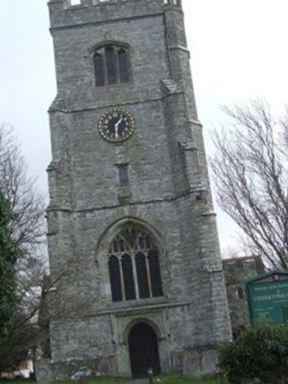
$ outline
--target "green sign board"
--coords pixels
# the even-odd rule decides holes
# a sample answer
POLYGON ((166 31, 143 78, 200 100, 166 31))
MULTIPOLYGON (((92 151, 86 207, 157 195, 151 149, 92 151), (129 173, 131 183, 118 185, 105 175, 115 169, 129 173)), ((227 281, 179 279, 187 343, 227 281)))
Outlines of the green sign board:
POLYGON ((282 324, 288 320, 288 273, 278 272, 274 272, 264 276, 251 280, 246 283, 247 296, 249 305, 250 315, 252 323, 263 322, 277 324, 282 324))

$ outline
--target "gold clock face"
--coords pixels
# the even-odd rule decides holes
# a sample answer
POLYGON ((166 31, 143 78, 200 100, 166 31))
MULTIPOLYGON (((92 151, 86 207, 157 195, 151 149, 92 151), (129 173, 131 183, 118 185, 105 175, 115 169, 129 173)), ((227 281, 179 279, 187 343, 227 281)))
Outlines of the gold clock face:
POLYGON ((100 119, 99 126, 99 131, 102 137, 106 140, 113 143, 117 143, 122 142, 128 139, 133 133, 135 129, 135 122, 133 116, 129 113, 118 110, 114 110, 107 113, 100 119))

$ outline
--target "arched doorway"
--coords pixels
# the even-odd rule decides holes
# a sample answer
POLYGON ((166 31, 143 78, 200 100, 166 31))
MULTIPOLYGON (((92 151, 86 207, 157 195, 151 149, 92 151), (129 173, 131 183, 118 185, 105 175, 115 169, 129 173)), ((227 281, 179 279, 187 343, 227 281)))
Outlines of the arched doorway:
POLYGON ((154 375, 158 375, 160 372, 160 365, 157 335, 151 326, 143 322, 139 322, 131 330, 128 338, 131 369, 133 377, 143 377, 147 376, 148 369, 152 367, 154 375))

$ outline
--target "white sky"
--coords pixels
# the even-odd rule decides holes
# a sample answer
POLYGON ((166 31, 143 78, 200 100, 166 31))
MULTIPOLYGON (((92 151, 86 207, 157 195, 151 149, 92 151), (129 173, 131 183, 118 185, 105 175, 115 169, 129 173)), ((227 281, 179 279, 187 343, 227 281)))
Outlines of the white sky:
MULTIPOLYGON (((208 135, 209 130, 220 125, 224 118, 220 110, 222 105, 257 97, 264 97, 277 109, 283 107, 288 99, 288 54, 287 47, 288 25, 287 19, 288 11, 288 0, 183 0, 188 40, 192 58, 192 69, 199 116, 204 126, 208 156, 212 149, 208 135)), ((0 0, 0 121, 13 125, 22 146, 24 155, 31 175, 38 178, 39 189, 47 193, 46 168, 50 161, 50 142, 47 109, 56 94, 52 42, 49 32, 48 11, 45 0, 0 0)), ((218 212, 218 222, 222 250, 227 251, 228 246, 235 247, 237 243, 235 239, 236 228, 224 214, 218 212)))

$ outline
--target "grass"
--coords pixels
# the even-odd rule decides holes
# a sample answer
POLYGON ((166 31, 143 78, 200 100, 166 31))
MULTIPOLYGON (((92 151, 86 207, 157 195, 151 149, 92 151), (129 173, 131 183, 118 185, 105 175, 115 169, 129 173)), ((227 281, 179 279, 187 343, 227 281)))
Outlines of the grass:
POLYGON ((220 384, 220 383, 219 379, 211 377, 201 378, 190 378, 173 374, 169 374, 169 375, 161 377, 161 384, 220 384))
MULTIPOLYGON (((209 377, 205 378, 190 378, 174 374, 170 374, 168 375, 164 375, 160 377, 160 384, 220 384, 220 380, 216 378, 209 377)), ((101 377, 103 378, 97 378, 89 380, 85 383, 90 384, 129 384, 131 379, 117 378, 107 378, 101 377)), ((0 384, 27 384, 27 382, 16 381, 14 382, 10 381, 6 382, 1 381, 0 384)), ((57 384, 70 384, 72 383, 67 381, 59 383, 57 384)), ((156 379, 154 383, 157 383, 156 379)), ((146 383, 148 384, 148 379, 146 383)), ((225 383, 228 384, 228 382, 225 383)))
MULTIPOLYGON (((194 378, 190 378, 172 374, 169 375, 165 375, 160 377, 161 382, 160 380, 159 384, 220 384, 220 380, 213 378, 200 378, 198 379, 194 378)), ((129 384, 131 380, 127 379, 120 379, 114 378, 116 379, 106 378, 101 378, 93 380, 87 382, 87 384, 129 384)), ((156 379, 155 378, 155 383, 157 383, 156 379)), ((148 380, 147 379, 147 384, 148 384, 148 380)), ((64 383, 67 384, 71 384, 69 383, 64 383)))

